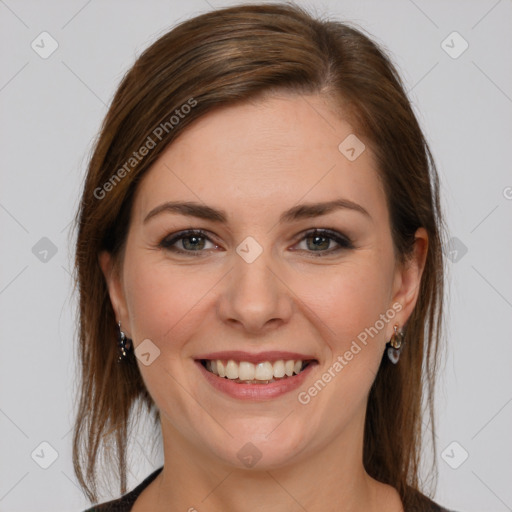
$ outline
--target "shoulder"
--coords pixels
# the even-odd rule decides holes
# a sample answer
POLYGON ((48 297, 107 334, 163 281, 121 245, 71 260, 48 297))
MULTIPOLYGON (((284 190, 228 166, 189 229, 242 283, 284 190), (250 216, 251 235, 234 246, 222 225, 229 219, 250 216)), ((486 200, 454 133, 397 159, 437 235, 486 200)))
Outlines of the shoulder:
POLYGON ((432 501, 430 501, 429 505, 424 510, 424 512, 455 512, 455 511, 447 509, 443 507, 432 501))
POLYGON ((409 500, 408 504, 404 508, 405 512, 455 512, 455 511, 447 509, 438 504, 424 494, 417 490, 409 488, 408 496, 409 500))
POLYGON ((450 510, 443 507, 432 501, 431 501, 429 505, 421 511, 424 512, 455 512, 457 511, 450 510))
POLYGON ((405 508, 405 512, 455 512, 455 511, 447 509, 434 502, 430 500, 422 506, 408 507, 405 508))
POLYGON ((101 504, 97 504, 83 512, 128 512, 131 510, 134 503, 143 490, 151 483, 162 470, 163 466, 152 473, 130 492, 124 495, 118 499, 107 502, 101 504))
POLYGON ((434 503, 434 508, 430 509, 433 511, 431 512, 454 512, 456 511, 449 510, 434 503))

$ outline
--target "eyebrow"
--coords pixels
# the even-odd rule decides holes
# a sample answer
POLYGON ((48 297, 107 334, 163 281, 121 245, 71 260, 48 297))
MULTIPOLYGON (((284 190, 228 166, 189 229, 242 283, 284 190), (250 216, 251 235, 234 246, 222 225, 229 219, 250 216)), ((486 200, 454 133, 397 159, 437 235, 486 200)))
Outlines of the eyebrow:
MULTIPOLYGON (((372 218, 368 211, 360 205, 347 199, 341 198, 327 202, 311 203, 305 203, 297 205, 282 213, 279 220, 280 224, 304 219, 313 218, 327 214, 339 209, 346 209, 359 212, 372 220, 372 218)), ((150 219, 164 212, 199 218, 212 221, 218 223, 227 223, 227 214, 224 210, 218 209, 196 202, 166 202, 151 210, 144 219, 143 224, 147 223, 150 219)))

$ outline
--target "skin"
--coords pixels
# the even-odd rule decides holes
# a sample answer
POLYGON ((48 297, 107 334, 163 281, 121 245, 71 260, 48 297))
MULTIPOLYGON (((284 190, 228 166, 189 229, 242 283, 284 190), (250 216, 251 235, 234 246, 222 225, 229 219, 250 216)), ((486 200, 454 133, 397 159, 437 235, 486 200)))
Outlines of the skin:
POLYGON ((136 360, 145 383, 160 412, 165 461, 163 471, 138 498, 132 510, 264 511, 403 511, 397 491, 369 477, 362 464, 363 430, 368 394, 395 323, 403 327, 415 306, 429 238, 422 227, 416 233, 415 252, 407 265, 399 266, 395 260, 385 196, 369 146, 355 161, 349 161, 337 147, 354 129, 320 97, 282 94, 220 109, 198 119, 164 152, 139 185, 134 202, 124 258, 118 273, 108 252, 99 255, 116 316, 136 347, 147 338, 159 348, 160 354, 148 367, 136 360), (395 304, 402 308, 306 406, 298 402, 297 390, 267 401, 249 402, 228 397, 210 386, 195 366, 194 355, 219 350, 285 350, 314 355, 319 363, 299 390, 306 390, 344 354, 362 331, 376 323, 395 304), (366 209, 370 217, 352 209, 339 209, 319 217, 278 224, 279 214, 297 204, 329 201, 343 196, 366 209), (168 201, 195 201, 226 211, 227 224, 166 212, 143 221, 153 208, 168 201), (194 258, 194 240, 182 239, 173 246, 189 253, 180 255, 158 246, 162 238, 190 228, 205 230, 212 241, 200 239, 200 256, 194 258), (303 233, 312 228, 333 230, 350 238, 354 247, 333 252, 339 246, 332 238, 322 239, 320 250, 303 233), (254 238, 264 251, 253 263, 247 263, 235 250, 248 235, 254 238), (263 456, 250 470, 236 457, 239 450, 249 441, 256 446, 263 456))

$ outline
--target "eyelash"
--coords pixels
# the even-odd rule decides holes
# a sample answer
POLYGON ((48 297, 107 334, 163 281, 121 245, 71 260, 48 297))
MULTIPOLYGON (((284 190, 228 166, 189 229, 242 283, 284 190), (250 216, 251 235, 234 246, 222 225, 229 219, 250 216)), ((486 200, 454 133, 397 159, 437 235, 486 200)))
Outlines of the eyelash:
MULTIPOLYGON (((325 255, 329 255, 340 252, 342 250, 351 249, 355 248, 349 238, 335 231, 324 229, 319 229, 315 228, 304 233, 303 237, 299 241, 298 243, 312 236, 318 236, 335 241, 340 247, 333 250, 321 251, 305 251, 310 253, 315 257, 322 257, 325 255)), ((173 235, 170 235, 161 240, 158 247, 168 250, 175 253, 189 255, 195 257, 201 257, 204 250, 194 251, 186 251, 172 247, 175 243, 183 239, 196 237, 205 239, 216 245, 214 241, 207 235, 205 231, 198 229, 196 230, 192 229, 190 230, 182 231, 173 235)))

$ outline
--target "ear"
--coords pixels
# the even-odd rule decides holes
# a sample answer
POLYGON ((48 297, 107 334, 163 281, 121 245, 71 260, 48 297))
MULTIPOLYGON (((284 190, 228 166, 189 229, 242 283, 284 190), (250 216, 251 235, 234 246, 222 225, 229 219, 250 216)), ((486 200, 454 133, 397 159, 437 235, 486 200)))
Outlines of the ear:
MULTIPOLYGON (((407 321, 412 313, 416 304, 419 295, 421 280, 426 260, 428 245, 428 234, 424 228, 419 228, 416 232, 413 252, 405 263, 397 267, 395 273, 392 304, 400 303, 402 308, 396 316, 396 322, 392 323, 398 323, 401 329, 407 321)), ((387 334, 391 337, 392 331, 387 334)))
POLYGON ((112 306, 116 317, 116 321, 121 321, 123 331, 130 337, 127 331, 127 328, 129 324, 129 319, 122 281, 118 268, 114 263, 114 259, 110 252, 103 251, 99 254, 98 259, 99 263, 106 281, 107 286, 112 306))

